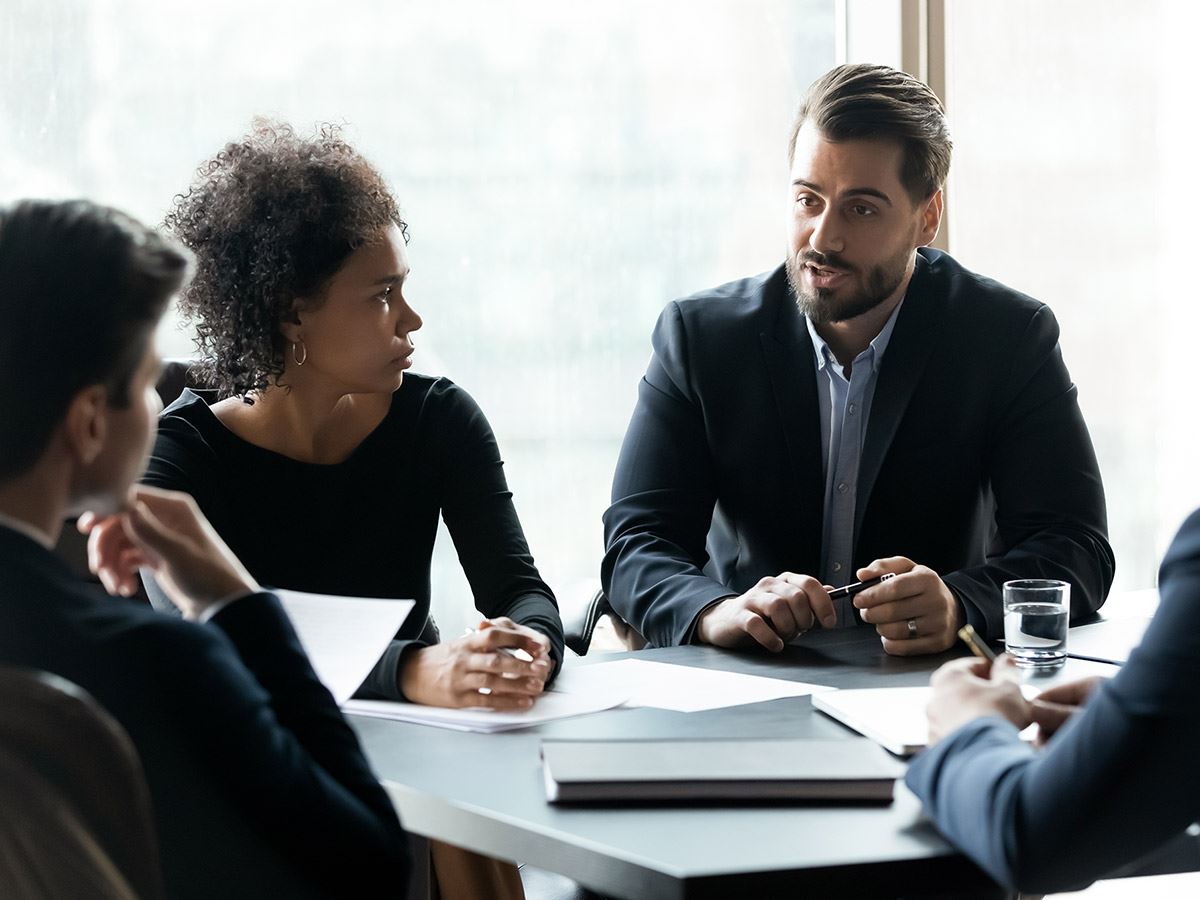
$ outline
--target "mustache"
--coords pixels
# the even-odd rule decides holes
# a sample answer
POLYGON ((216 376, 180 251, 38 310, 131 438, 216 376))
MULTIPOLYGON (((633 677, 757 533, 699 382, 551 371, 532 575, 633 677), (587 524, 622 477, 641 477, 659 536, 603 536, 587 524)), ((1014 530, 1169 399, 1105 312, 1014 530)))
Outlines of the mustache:
POLYGON ((847 271, 854 271, 854 267, 838 254, 834 253, 822 253, 812 250, 806 250, 796 255, 796 260, 799 265, 810 264, 832 269, 847 271))

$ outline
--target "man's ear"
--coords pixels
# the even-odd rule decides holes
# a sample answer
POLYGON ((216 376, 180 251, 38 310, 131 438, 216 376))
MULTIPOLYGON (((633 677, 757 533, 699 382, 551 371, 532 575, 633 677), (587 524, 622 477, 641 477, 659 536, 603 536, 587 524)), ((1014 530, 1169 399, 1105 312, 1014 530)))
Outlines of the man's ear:
POLYGON ((929 246, 936 238, 939 230, 943 215, 944 195, 943 190, 939 188, 926 202, 921 213, 920 230, 918 237, 918 246, 929 246))
POLYGON ((109 410, 107 388, 99 383, 84 388, 75 395, 68 406, 62 427, 65 444, 79 463, 84 466, 90 466, 102 453, 108 436, 109 424, 108 420, 109 410))

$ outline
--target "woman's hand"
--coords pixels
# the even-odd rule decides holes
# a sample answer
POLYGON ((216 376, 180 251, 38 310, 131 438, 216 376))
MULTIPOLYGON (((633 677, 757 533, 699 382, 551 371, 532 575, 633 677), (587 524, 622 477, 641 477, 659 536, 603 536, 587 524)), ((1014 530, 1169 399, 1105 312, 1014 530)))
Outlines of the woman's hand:
POLYGON ((547 637, 508 618, 502 617, 481 622, 479 630, 449 642, 419 649, 408 656, 399 675, 400 687, 405 697, 413 702, 442 707, 487 707, 499 710, 527 710, 543 690, 552 668, 547 637))
POLYGON ((934 673, 931 680, 933 696, 927 708, 929 727, 929 741, 931 745, 966 723, 983 716, 998 715, 1013 723, 1019 729, 1025 729, 1032 720, 1031 704, 1022 695, 1016 668, 1010 657, 1002 654, 994 663, 974 658, 957 659, 945 664, 934 673))

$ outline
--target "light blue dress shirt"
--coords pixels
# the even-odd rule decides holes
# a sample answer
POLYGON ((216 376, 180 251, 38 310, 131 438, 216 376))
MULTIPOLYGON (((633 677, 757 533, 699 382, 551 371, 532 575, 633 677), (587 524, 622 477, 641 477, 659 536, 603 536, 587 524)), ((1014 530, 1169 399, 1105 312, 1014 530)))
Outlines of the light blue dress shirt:
MULTIPOLYGON (((837 587, 855 581, 853 562, 854 525, 860 462, 878 372, 903 301, 894 310, 877 336, 852 362, 849 379, 810 319, 806 320, 814 351, 825 483, 825 494, 820 577, 825 584, 837 587)), ((855 625, 855 614, 851 597, 834 601, 839 627, 855 625)))

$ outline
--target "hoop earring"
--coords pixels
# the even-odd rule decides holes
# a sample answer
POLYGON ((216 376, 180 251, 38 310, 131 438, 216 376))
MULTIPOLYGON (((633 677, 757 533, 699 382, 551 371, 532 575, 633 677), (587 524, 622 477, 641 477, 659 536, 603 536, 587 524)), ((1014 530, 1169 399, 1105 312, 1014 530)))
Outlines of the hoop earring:
POLYGON ((297 342, 293 342, 291 346, 291 350, 294 362, 299 367, 303 366, 307 359, 308 353, 306 345, 302 340, 298 342, 301 348, 303 348, 303 356, 301 357, 297 355, 297 342))

